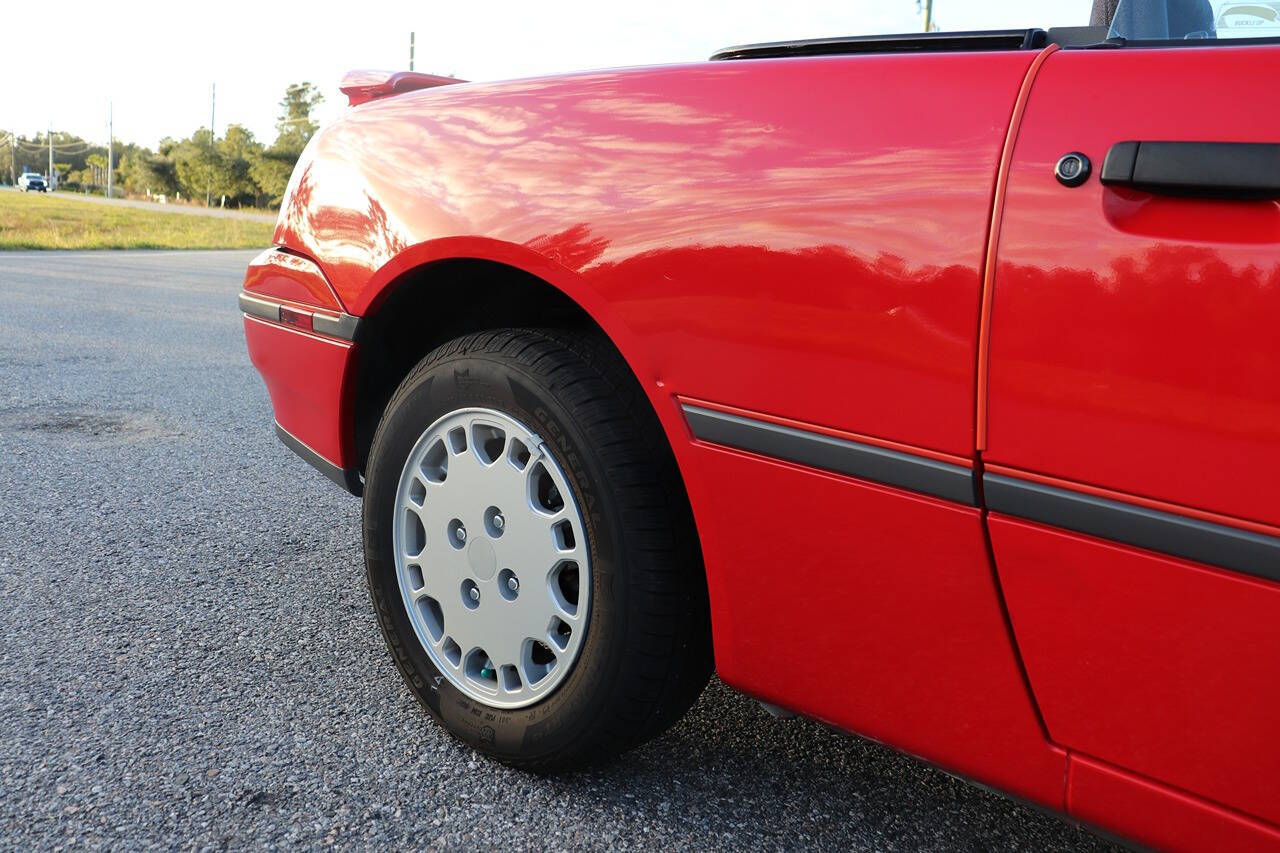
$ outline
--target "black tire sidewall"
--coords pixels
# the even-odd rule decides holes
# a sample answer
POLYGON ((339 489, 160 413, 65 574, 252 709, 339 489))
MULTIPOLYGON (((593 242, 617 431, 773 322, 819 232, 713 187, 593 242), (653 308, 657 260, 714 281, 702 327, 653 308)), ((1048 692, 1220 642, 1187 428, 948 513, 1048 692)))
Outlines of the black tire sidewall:
POLYGON ((563 752, 588 739, 613 691, 626 636, 627 591, 624 543, 619 542, 618 508, 608 485, 607 471, 586 429, 547 376, 510 358, 482 352, 462 352, 428 360, 427 370, 417 370, 393 398, 376 435, 368 463, 364 501, 364 536, 368 581, 379 623, 400 669, 419 701, 457 736, 477 748, 501 758, 524 761, 563 752), (399 479, 408 455, 425 430, 443 415, 464 408, 492 408, 518 420, 541 437, 565 475, 583 517, 589 553, 591 596, 586 634, 570 673, 550 696, 527 708, 512 710, 494 708, 464 695, 438 670, 420 644, 408 618, 397 580, 391 531, 399 479))

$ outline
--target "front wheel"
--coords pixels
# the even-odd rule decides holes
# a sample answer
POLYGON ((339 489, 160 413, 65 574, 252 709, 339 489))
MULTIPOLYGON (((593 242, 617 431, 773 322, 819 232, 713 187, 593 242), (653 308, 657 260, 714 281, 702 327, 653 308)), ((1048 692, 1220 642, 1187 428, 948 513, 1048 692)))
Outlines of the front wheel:
POLYGON ((611 348, 594 337, 532 330, 503 330, 470 335, 441 346, 417 366, 392 397, 374 439, 367 468, 363 521, 368 582, 381 628, 403 676, 416 698, 456 736, 500 760, 533 770, 554 771, 613 756, 661 732, 686 711, 708 679, 712 662, 705 580, 692 516, 671 451, 641 389, 611 348))

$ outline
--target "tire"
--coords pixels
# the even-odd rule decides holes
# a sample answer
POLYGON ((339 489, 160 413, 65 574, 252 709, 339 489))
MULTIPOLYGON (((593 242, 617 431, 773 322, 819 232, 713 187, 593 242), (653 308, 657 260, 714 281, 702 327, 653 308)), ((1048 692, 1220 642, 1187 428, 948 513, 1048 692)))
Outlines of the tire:
MULTIPOLYGON (((611 346, 594 336, 555 331, 507 329, 467 335, 436 348, 409 373, 389 402, 374 437, 367 466, 363 508, 363 530, 368 586, 382 632, 404 680, 418 701, 457 738, 504 763, 535 772, 557 772, 607 760, 663 732, 684 714, 705 686, 712 669, 709 610, 700 549, 684 486, 662 429, 640 386, 611 346), (417 522, 417 493, 432 490, 419 475, 440 450, 439 432, 476 414, 499 425, 504 436, 483 444, 518 470, 522 429, 545 450, 545 467, 527 480, 531 506, 541 501, 546 477, 561 485, 561 515, 571 519, 583 565, 570 564, 574 608, 584 610, 565 643, 577 643, 576 657, 555 660, 546 681, 497 655, 468 651, 445 637, 450 625, 471 628, 470 618, 448 596, 456 564, 463 577, 459 600, 475 613, 501 614, 503 588, 487 578, 498 562, 476 562, 471 555, 486 552, 476 539, 495 535, 487 520, 481 533, 477 499, 470 490, 444 504, 468 529, 463 564, 438 542, 449 537, 431 491, 422 498, 422 511, 431 517, 417 522), (430 603, 413 616, 413 589, 430 577, 443 579, 445 609, 430 603), (420 574, 399 552, 409 551, 420 522, 425 540, 420 574), (530 693, 552 683, 546 692, 518 707, 503 706, 508 689, 530 693), (469 652, 483 663, 467 664, 469 652)), ((546 560, 532 547, 507 552, 522 574, 518 593, 530 608, 545 607, 542 597, 563 605, 563 573, 544 585, 536 582, 546 560)), ((463 477, 499 476, 500 461, 488 468, 458 469, 459 488, 479 489, 463 477)), ((526 669, 540 645, 530 637, 522 645, 526 669)), ((471 420, 472 451, 481 454, 480 426, 471 420)), ((470 456, 448 456, 449 465, 477 465, 470 456)), ((508 531, 525 522, 522 514, 505 522, 508 531)))

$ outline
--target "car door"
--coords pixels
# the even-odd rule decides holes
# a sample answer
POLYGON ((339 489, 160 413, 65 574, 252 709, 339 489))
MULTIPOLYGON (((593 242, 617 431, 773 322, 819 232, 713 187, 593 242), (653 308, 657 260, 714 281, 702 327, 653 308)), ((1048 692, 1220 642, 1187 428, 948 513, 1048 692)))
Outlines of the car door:
POLYGON ((668 282, 668 298, 630 301, 632 328, 650 335, 662 357, 661 385, 674 396, 693 441, 675 444, 698 525, 712 608, 717 671, 724 682, 769 702, 870 737, 1041 803, 1061 807, 1066 755, 1047 746, 1013 649, 990 562, 973 475, 973 404, 983 257, 997 169, 1019 88, 1038 53, 1019 36, 1004 50, 932 50, 927 39, 911 52, 714 63, 681 81, 682 114, 715 108, 725 115, 710 127, 770 127, 768 144, 745 161, 716 159, 713 172, 699 161, 733 146, 699 144, 679 161, 682 171, 732 174, 732 201, 698 216, 695 243, 651 250, 601 271, 603 292, 635 292, 638 281, 668 282), (702 90, 701 74, 715 83, 709 105, 687 99, 702 90), (927 90, 930 104, 923 112, 901 94, 927 90), (799 96, 818 88, 839 93, 839 109, 825 97, 799 96))
MULTIPOLYGON (((1258 817, 1280 823, 1280 745, 1273 725, 1280 690, 1280 370, 1280 207, 1274 199, 1280 174, 1280 122, 1274 83, 1280 73, 1280 45, 1202 42, 1198 45, 1057 51, 1040 68, 1018 133, 1007 181, 992 300, 985 416, 984 492, 995 559, 1019 647, 1051 739, 1077 753, 1258 817), (1055 177, 1055 165, 1072 151, 1090 160, 1092 175, 1055 177)), ((1077 811, 1102 808, 1098 803, 1071 803, 1077 811)))

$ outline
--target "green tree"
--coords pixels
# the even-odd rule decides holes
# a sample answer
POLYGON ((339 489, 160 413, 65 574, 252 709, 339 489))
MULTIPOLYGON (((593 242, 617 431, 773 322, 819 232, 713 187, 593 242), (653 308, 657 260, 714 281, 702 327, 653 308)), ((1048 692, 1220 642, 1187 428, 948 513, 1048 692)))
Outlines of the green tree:
POLYGON ((171 150, 174 163, 178 190, 189 199, 203 198, 207 194, 212 195, 215 177, 220 168, 218 153, 212 144, 212 135, 210 130, 202 127, 193 133, 191 137, 177 143, 171 150))
POLYGON ((274 146, 280 147, 283 143, 300 151, 319 128, 312 119, 312 112, 324 99, 318 88, 308 81, 288 86, 284 97, 279 104, 281 112, 276 125, 278 136, 274 146))
POLYGON ((251 164, 251 177, 272 206, 280 204, 288 183, 301 151, 280 150, 274 146, 261 152, 251 164))
POLYGON ((105 177, 107 161, 105 145, 100 152, 89 153, 85 158, 85 166, 78 172, 73 172, 69 177, 75 184, 86 187, 105 186, 105 177))
POLYGON ((10 185, 17 180, 17 168, 13 153, 13 146, 10 140, 10 132, 0 129, 0 181, 10 185))
POLYGON ((259 154, 251 165, 251 177, 272 205, 280 203, 293 170, 304 148, 318 127, 311 117, 313 109, 324 100, 322 94, 309 81, 288 86, 280 105, 281 111, 276 126, 278 134, 272 146, 259 154))
POLYGON ((229 202, 237 206, 257 203, 261 192, 252 175, 252 165, 260 157, 263 147, 254 138, 252 133, 240 125, 233 124, 228 126, 226 134, 216 145, 219 163, 215 179, 214 193, 218 196, 226 195, 229 202))
POLYGON ((172 195, 177 186, 177 182, 174 162, 165 156, 156 154, 141 146, 129 145, 122 154, 119 168, 120 184, 128 193, 142 195, 149 193, 172 195))

